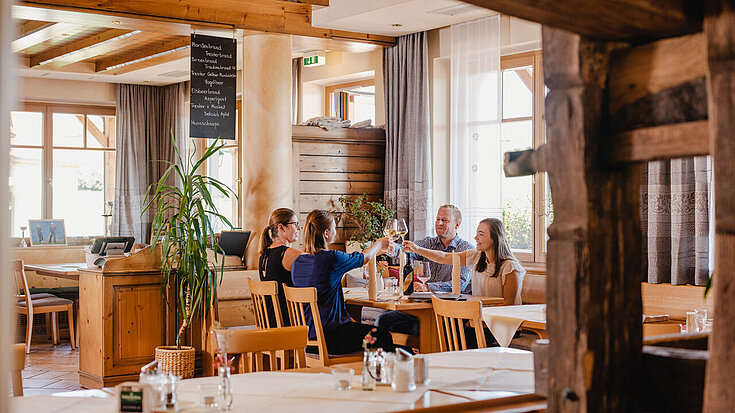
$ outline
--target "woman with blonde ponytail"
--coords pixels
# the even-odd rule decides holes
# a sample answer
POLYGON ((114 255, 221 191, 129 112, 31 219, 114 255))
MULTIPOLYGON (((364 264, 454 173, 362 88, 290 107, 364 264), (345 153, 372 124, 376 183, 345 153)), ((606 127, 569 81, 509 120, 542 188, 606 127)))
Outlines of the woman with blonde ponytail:
MULTIPOLYGON (((347 312, 341 282, 342 278, 347 271, 363 266, 377 255, 388 250, 390 246, 389 238, 380 238, 374 244, 363 251, 350 254, 339 251, 330 250, 329 246, 336 236, 336 228, 334 219, 328 211, 314 210, 307 216, 302 243, 304 254, 295 259, 292 269, 292 279, 295 287, 315 287, 317 291, 317 304, 322 323, 328 354, 346 354, 362 350, 362 340, 368 332, 376 339, 375 346, 392 352, 395 348, 390 332, 386 329, 353 321, 347 312)), ((307 317, 310 338, 315 339, 316 335, 311 317, 307 317)))
MULTIPOLYGON (((283 285, 294 286, 291 277, 291 270, 294 260, 301 254, 300 250, 291 247, 291 244, 298 240, 300 228, 296 214, 293 210, 286 208, 278 208, 271 213, 267 227, 262 232, 260 248, 259 273, 261 281, 277 281, 279 290, 278 294, 282 317, 285 325, 289 326, 288 312, 283 289, 283 285)), ((274 311, 267 311, 271 316, 275 317, 274 311)), ((276 321, 272 318, 271 325, 275 325, 276 321)))

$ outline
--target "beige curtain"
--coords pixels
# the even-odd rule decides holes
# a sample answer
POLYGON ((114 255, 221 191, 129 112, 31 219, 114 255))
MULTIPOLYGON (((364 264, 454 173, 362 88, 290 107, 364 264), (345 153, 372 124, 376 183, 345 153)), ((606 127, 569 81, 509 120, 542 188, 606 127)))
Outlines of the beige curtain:
MULTIPOLYGON (((112 221, 112 236, 134 236, 137 242, 149 243, 151 224, 154 213, 149 211, 142 215, 144 198, 149 185, 158 181, 169 165, 157 161, 164 160, 175 162, 176 156, 172 136, 178 147, 183 149, 186 130, 186 121, 185 104, 188 82, 162 87, 121 84, 117 86, 116 101, 117 128, 115 197, 112 221)), ((171 184, 176 184, 172 178, 171 184)))
POLYGON ((430 134, 429 130, 428 55, 426 32, 421 32, 399 37, 394 47, 383 49, 383 60, 386 119, 386 141, 385 180, 384 194, 387 205, 397 212, 397 218, 406 219, 410 238, 416 240, 431 234, 433 226, 430 134))
POLYGON ((651 283, 663 283, 704 285, 709 272, 709 191, 708 187, 709 167, 707 156, 700 156, 663 161, 649 162, 643 169, 643 179, 641 193, 641 218, 643 237, 643 254, 647 267, 647 281, 651 283))

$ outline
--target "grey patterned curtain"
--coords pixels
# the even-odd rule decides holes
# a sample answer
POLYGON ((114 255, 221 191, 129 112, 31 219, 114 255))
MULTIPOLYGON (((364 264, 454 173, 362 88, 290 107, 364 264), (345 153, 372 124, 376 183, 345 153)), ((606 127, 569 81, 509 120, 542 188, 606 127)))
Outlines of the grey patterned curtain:
POLYGON ((113 212, 111 233, 115 236, 134 236, 137 242, 149 243, 153 211, 148 211, 141 217, 143 203, 148 186, 152 183, 158 181, 168 166, 155 160, 166 160, 175 162, 176 157, 172 134, 178 146, 182 149, 186 131, 185 98, 189 86, 187 82, 163 87, 121 84, 117 86, 116 107, 117 125, 115 198, 113 212))
POLYGON ((708 158, 703 156, 663 161, 649 162, 643 169, 643 179, 641 193, 641 211, 644 255, 647 259, 647 281, 651 283, 663 283, 704 285, 709 271, 709 221, 708 158))
POLYGON ((397 217, 406 219, 410 239, 420 239, 431 233, 433 219, 432 208, 431 151, 429 125, 429 95, 427 34, 423 32, 398 37, 395 47, 383 49, 383 60, 386 118, 386 139, 385 182, 384 191, 386 204, 397 212, 397 217))

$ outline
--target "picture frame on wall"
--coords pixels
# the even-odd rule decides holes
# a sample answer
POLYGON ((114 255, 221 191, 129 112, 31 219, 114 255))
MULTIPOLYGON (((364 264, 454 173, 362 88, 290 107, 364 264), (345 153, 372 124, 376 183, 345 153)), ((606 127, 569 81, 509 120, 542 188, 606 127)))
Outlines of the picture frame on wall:
POLYGON ((63 246, 67 245, 64 220, 62 219, 39 219, 35 220, 29 220, 29 225, 31 246, 63 246))

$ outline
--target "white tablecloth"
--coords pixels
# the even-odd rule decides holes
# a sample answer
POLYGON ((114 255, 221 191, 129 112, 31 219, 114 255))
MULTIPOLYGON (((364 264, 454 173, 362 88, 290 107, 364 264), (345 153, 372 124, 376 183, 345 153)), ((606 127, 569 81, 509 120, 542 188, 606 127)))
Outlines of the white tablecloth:
MULTIPOLYGON (((353 390, 339 391, 334 388, 334 379, 330 374, 318 373, 265 372, 233 375, 230 379, 234 390, 232 412, 294 412, 317 411, 321 413, 340 412, 385 412, 467 401, 468 397, 475 399, 506 396, 512 393, 531 393, 534 389, 532 352, 497 347, 485 349, 431 354, 427 354, 430 376, 430 384, 417 386, 417 391, 409 393, 395 393, 388 387, 378 387, 373 391, 361 391, 359 372, 352 379, 353 390), (428 391, 436 388, 442 392, 428 391)), ((116 412, 116 398, 85 397, 33 396, 10 399, 11 412, 116 412)), ((217 383, 217 377, 182 380, 177 391, 180 410, 195 412, 204 411, 198 405, 200 396, 197 386, 204 383, 217 383)), ((64 395, 75 395, 99 396, 103 393, 71 392, 64 395)))
POLYGON ((506 347, 509 345, 518 327, 525 321, 531 321, 544 324, 546 323, 546 304, 539 304, 537 305, 529 305, 507 306, 483 307, 482 312, 483 320, 501 346, 506 347))

